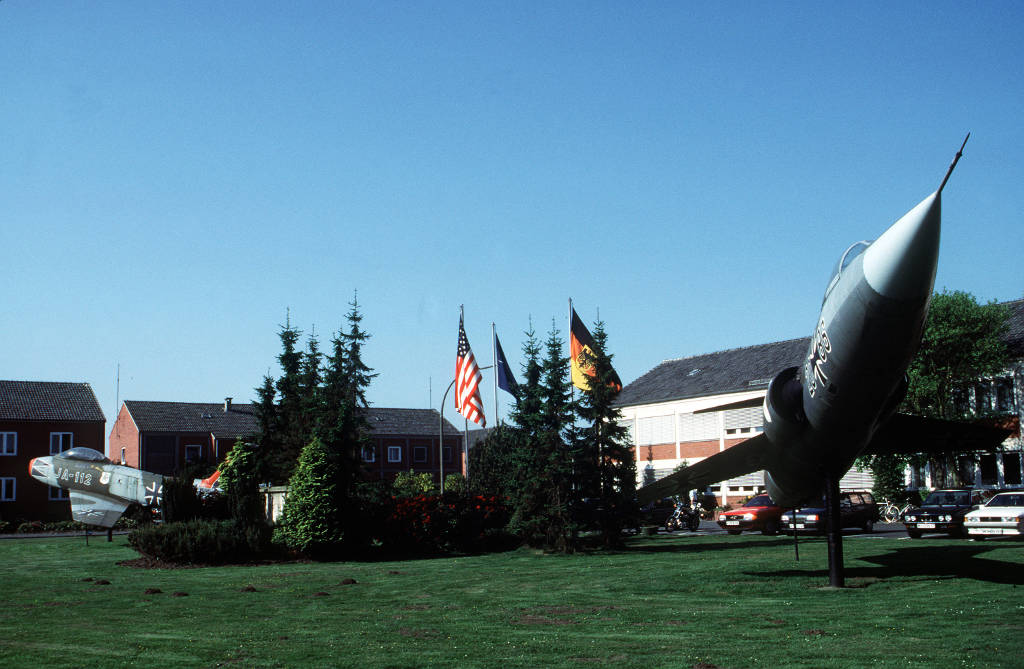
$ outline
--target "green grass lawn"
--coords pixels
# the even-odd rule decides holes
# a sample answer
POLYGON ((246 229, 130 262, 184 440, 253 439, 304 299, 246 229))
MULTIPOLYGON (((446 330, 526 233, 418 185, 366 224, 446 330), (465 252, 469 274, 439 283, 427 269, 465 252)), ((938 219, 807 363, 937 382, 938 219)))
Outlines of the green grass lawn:
POLYGON ((104 538, 41 538, 0 540, 0 667, 42 667, 347 666, 572 667, 606 665, 629 667, 804 667, 933 666, 1022 667, 1024 657, 1024 543, 846 538, 847 589, 828 590, 824 541, 803 541, 798 562, 794 562, 791 539, 747 535, 700 537, 666 536, 633 539, 623 552, 552 556, 526 550, 475 557, 378 562, 302 563, 166 570, 119 567, 117 561, 136 557, 122 536, 107 544, 104 538))

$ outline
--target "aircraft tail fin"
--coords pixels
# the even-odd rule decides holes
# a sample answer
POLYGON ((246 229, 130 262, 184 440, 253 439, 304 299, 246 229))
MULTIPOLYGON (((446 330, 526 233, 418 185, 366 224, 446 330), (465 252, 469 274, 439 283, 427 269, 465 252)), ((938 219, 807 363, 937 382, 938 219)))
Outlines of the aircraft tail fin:
POLYGON ((764 435, 759 435, 708 457, 693 465, 667 476, 637 490, 640 504, 644 505, 667 496, 684 494, 689 490, 702 488, 712 483, 723 481, 759 470, 764 468, 764 454, 770 443, 764 435))

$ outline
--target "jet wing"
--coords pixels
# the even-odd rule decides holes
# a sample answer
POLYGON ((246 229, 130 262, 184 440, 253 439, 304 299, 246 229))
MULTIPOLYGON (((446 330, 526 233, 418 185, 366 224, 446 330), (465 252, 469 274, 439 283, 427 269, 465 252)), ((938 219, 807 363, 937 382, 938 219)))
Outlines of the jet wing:
POLYGON ((766 451, 771 444, 763 434, 747 440, 709 457, 680 471, 667 476, 637 490, 640 504, 644 505, 667 496, 682 494, 691 489, 702 488, 710 484, 735 478, 764 468, 766 451))
POLYGON ((88 524, 111 528, 127 507, 127 503, 108 497, 72 490, 70 494, 72 513, 74 520, 88 524))
POLYGON ((895 414, 879 428, 864 450, 862 455, 874 455, 932 453, 962 451, 994 450, 1011 434, 1011 430, 982 424, 921 417, 907 414, 895 414))

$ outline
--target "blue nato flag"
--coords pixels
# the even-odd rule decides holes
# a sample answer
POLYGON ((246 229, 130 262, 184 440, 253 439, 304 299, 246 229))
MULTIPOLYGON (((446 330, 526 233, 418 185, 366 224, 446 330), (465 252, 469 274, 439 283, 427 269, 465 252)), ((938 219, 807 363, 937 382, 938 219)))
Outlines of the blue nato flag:
POLYGON ((497 384, 499 388, 509 393, 518 399, 518 385, 514 378, 504 354, 497 336, 495 336, 496 366, 497 384))

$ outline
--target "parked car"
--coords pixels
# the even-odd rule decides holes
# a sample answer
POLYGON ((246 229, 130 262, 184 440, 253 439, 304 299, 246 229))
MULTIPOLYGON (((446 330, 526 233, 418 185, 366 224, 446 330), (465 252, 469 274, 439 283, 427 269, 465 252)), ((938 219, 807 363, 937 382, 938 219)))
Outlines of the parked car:
MULTIPOLYGON (((856 527, 868 533, 873 532, 873 525, 878 516, 877 505, 871 493, 864 491, 845 491, 840 493, 839 507, 841 528, 856 527)), ((826 529, 827 515, 825 500, 823 498, 818 504, 782 513, 781 520, 783 531, 789 533, 824 533, 826 529)))
POLYGON ((964 518, 967 513, 985 502, 981 490, 962 489, 932 490, 920 506, 909 508, 903 515, 902 519, 910 538, 919 538, 926 532, 946 533, 952 536, 967 536, 964 527, 964 518))
POLYGON ((970 537, 979 539, 991 536, 1014 536, 1019 537, 1024 535, 1024 491, 1002 492, 995 495, 983 506, 967 513, 964 519, 964 525, 970 537))
POLYGON ((675 498, 671 497, 667 497, 655 501, 641 508, 641 524, 651 526, 664 526, 669 517, 673 515, 676 504, 675 498))
POLYGON ((730 534, 739 534, 744 531, 760 530, 763 534, 772 535, 778 533, 780 526, 781 507, 776 506, 768 494, 761 494, 753 497, 738 509, 723 511, 719 516, 717 523, 730 534))

